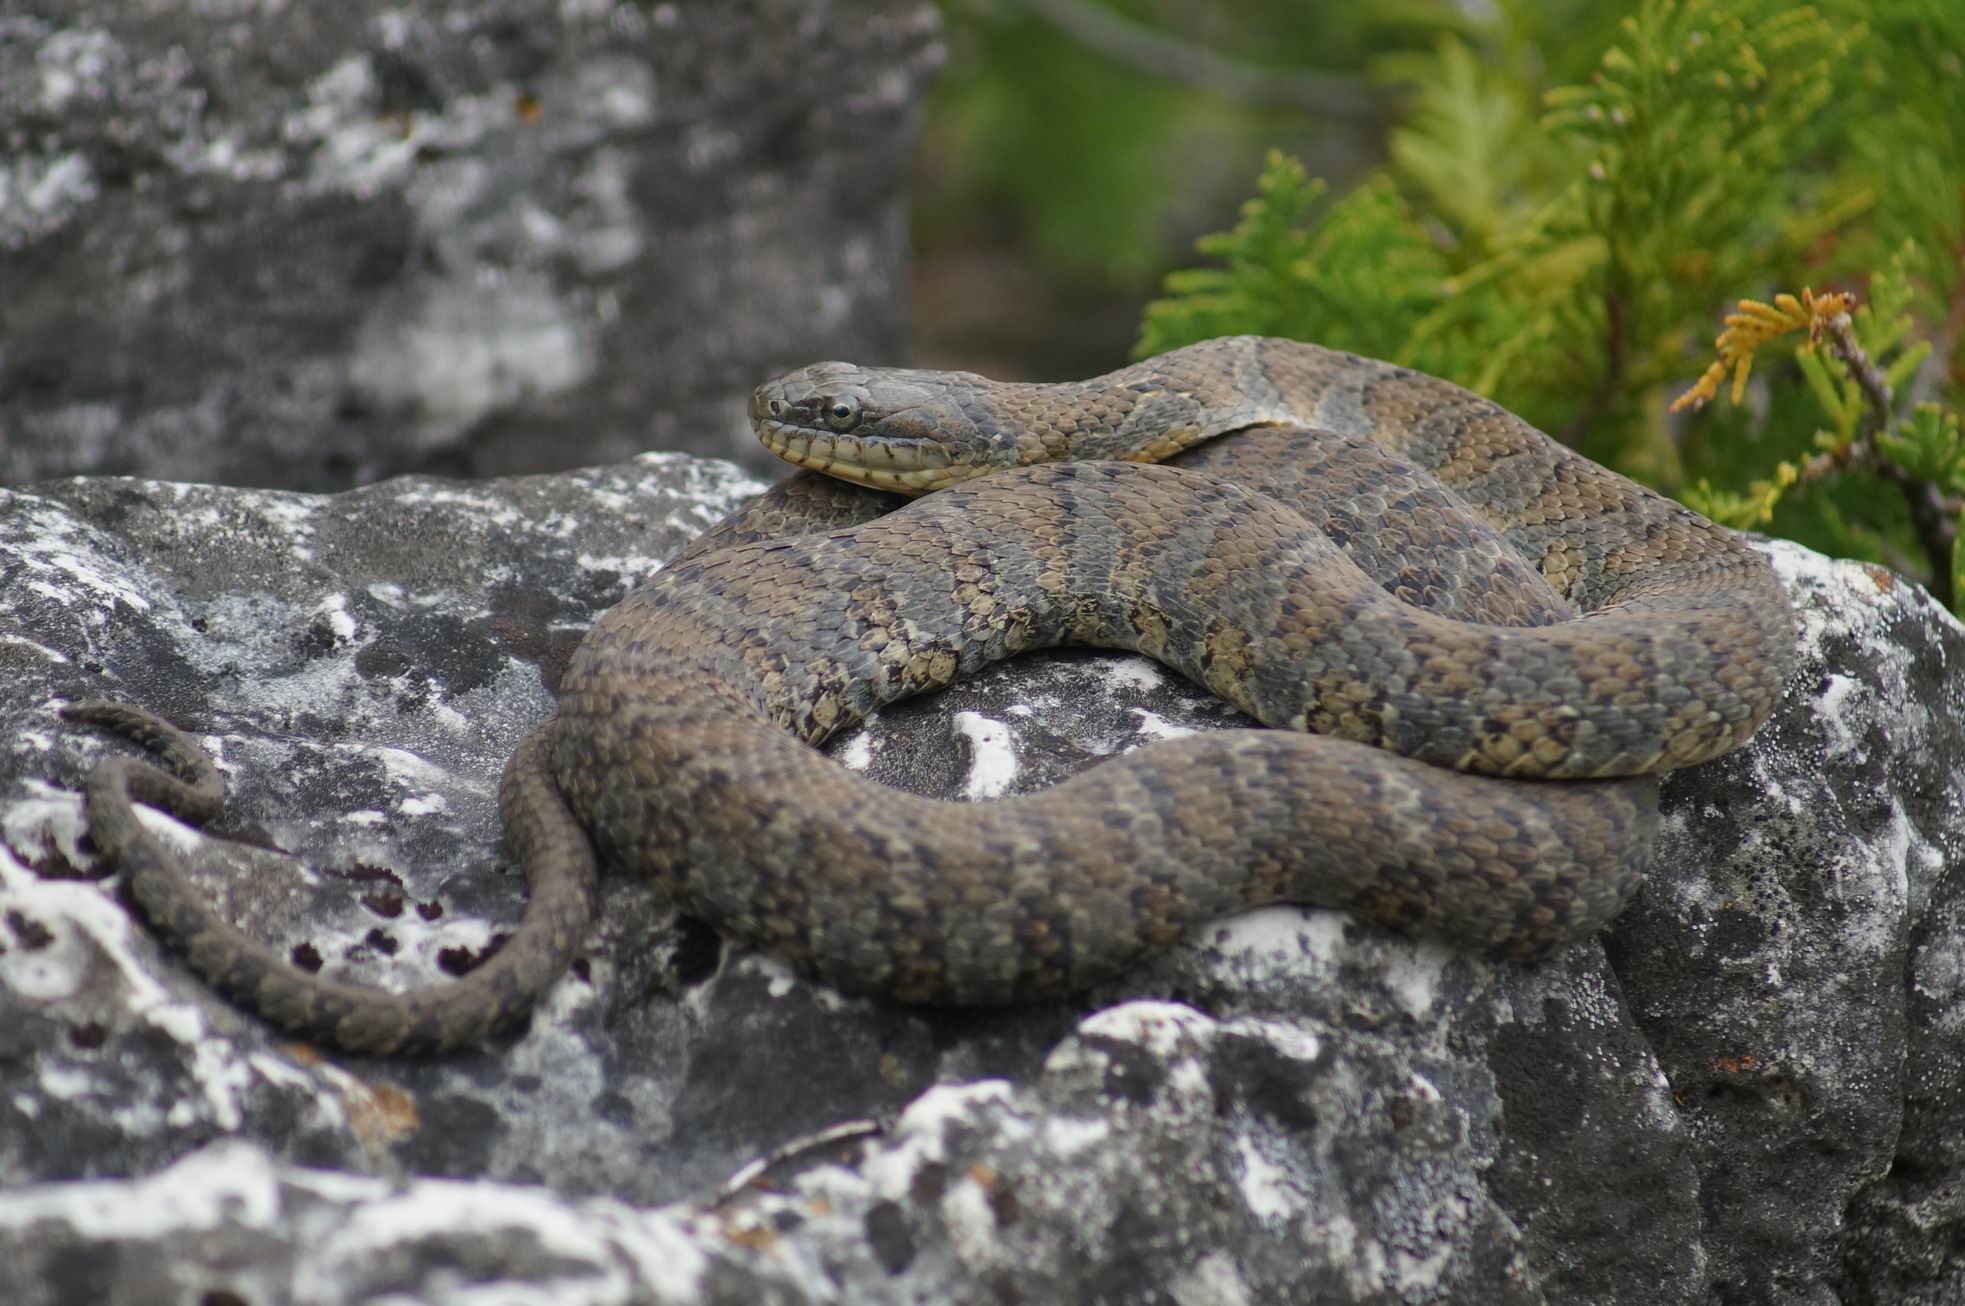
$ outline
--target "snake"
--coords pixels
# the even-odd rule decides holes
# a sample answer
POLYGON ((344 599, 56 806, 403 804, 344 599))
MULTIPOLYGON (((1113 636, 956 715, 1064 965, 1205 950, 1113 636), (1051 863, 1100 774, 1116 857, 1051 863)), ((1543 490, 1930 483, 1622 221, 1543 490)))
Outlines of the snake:
POLYGON ((1209 921, 1264 903, 1317 904, 1501 958, 1532 959, 1595 933, 1628 903, 1657 841, 1659 772, 1713 759, 1745 743, 1773 710, 1795 661, 1794 615, 1771 566, 1744 538, 1578 454, 1490 400, 1423 372, 1303 342, 1238 336, 1183 347, 1083 383, 1002 383, 969 373, 812 364, 759 387, 749 417, 765 447, 805 469, 729 516, 595 622, 562 677, 555 714, 517 747, 500 781, 505 837, 530 886, 524 917, 503 948, 462 978, 398 993, 301 972, 226 922, 188 887, 181 855, 143 829, 133 801, 206 822, 224 801, 218 775, 196 740, 141 708, 104 701, 70 704, 67 717, 129 736, 152 753, 103 760, 85 783, 90 832, 163 938, 222 993, 288 1030, 360 1055, 451 1051, 513 1028, 583 947, 603 864, 649 875, 682 911, 837 988, 925 1004, 1005 1004, 1083 992, 1209 921), (819 747, 890 702, 937 689, 1018 652, 1066 645, 1135 650, 1209 689, 1261 724, 1150 743, 1038 792, 981 803, 945 802, 887 788, 827 757, 819 747))

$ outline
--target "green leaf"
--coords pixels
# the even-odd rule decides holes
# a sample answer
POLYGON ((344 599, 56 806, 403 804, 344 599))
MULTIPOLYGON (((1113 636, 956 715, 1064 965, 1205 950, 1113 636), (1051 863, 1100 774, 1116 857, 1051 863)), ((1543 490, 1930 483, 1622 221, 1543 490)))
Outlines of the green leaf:
POLYGON ((1739 300, 1816 287, 1856 292, 1855 336, 1896 394, 1931 385, 1935 412, 1913 411, 1877 447, 1894 466, 1965 496, 1965 457, 1954 419, 1965 396, 1965 336, 1945 328, 1965 292, 1965 262, 1924 253, 1965 247, 1965 117, 1949 111, 1965 92, 1965 5, 1942 0, 1597 0, 1495 0, 1376 65, 1408 92, 1406 117, 1392 125, 1388 163, 1346 193, 1329 192, 1277 156, 1235 228, 1202 241, 1203 266, 1169 276, 1142 323, 1142 352, 1236 331, 1292 335, 1394 359, 1476 388, 1598 459, 1672 489, 1720 520, 1790 533, 1818 547, 1943 572, 1950 558, 1926 558, 1899 491, 1864 457, 1805 460, 1848 452, 1868 416, 1864 395, 1829 347, 1767 354, 1749 405, 1713 404, 1690 418, 1666 420, 1662 408, 1703 368, 1722 313, 1739 300), (1949 342, 1950 358, 1929 360, 1932 339, 1949 342))
POLYGON ((1829 368, 1831 364, 1819 350, 1802 346, 1795 349, 1795 361, 1824 412, 1845 441, 1854 430, 1858 412, 1846 399, 1838 383, 1838 378, 1830 375, 1829 368))
POLYGON ((1766 524, 1783 495, 1787 485, 1778 480, 1756 481, 1743 492, 1715 488, 1704 478, 1680 491, 1682 500, 1696 511, 1720 524, 1742 529, 1752 529, 1766 524))
POLYGON ((1448 268, 1443 256, 1387 180, 1373 180, 1334 202, 1324 203, 1325 183, 1308 177, 1299 162, 1273 153, 1258 184, 1258 195, 1246 203, 1235 229, 1201 238, 1196 247, 1226 266, 1177 272, 1165 278, 1163 296, 1147 305, 1137 352, 1141 357, 1221 334, 1254 333, 1314 340, 1333 347, 1390 357, 1402 350, 1413 321, 1446 293, 1448 268))
POLYGON ((1914 477, 1935 483, 1950 494, 1965 493, 1965 436, 1958 414, 1945 412, 1935 403, 1925 402, 1915 406, 1909 420, 1877 438, 1879 450, 1895 464, 1914 477))

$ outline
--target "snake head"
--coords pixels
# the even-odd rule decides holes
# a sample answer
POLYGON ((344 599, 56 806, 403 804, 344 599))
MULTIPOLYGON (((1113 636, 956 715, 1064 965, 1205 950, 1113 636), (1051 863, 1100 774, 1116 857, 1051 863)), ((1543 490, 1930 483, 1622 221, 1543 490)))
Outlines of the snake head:
POLYGON ((750 401, 749 418, 762 443, 775 454, 795 464, 878 489, 916 496, 1017 462, 1015 438, 988 421, 979 405, 964 405, 965 391, 989 383, 971 374, 866 368, 842 362, 821 362, 793 371, 756 389, 750 401))

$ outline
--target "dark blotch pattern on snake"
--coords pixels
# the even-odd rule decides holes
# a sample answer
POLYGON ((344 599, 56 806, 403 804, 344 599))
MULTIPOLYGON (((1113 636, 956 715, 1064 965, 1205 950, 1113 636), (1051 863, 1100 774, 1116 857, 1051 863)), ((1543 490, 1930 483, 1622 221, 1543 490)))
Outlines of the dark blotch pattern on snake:
MULTIPOLYGON (((1080 385, 1004 385, 971 376, 816 365, 759 389, 751 414, 768 446, 873 489, 796 476, 718 527, 595 624, 564 678, 558 714, 515 754, 501 795, 509 834, 535 889, 526 922, 484 970, 408 996, 327 983, 284 967, 176 888, 174 861, 128 814, 129 796, 176 805, 156 767, 119 758, 91 777, 90 815, 98 843, 130 866, 137 901, 230 994, 288 1027, 360 1052, 424 1050, 470 1042, 517 1019, 580 947, 593 901, 593 856, 655 876, 685 909, 835 985, 927 1002, 1006 1002, 1084 988, 1209 918, 1268 901, 1315 902, 1523 958, 1591 933, 1619 910, 1636 886, 1656 833, 1656 773, 1737 748, 1769 714, 1793 662, 1792 613, 1770 569, 1739 537, 1563 448, 1494 404, 1435 378, 1305 344, 1243 337, 1202 343, 1080 385), (1279 729, 1226 731, 1150 745, 1040 793, 989 804, 948 804, 894 792, 845 770, 812 748, 877 708, 1025 650, 1065 643, 1141 650, 1279 729), (1181 456, 1179 467, 1050 458, 1160 458, 1237 429, 1181 456)), ((196 786, 201 755, 166 729, 93 705, 74 714, 145 736, 196 786)))

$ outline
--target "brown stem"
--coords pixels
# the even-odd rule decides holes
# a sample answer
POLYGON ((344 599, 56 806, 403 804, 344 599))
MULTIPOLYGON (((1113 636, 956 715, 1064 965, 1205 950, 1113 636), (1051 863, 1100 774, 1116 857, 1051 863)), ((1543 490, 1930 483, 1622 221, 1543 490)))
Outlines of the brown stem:
POLYGON ((1606 332, 1605 348, 1606 358, 1605 370, 1578 415, 1564 426, 1558 437, 1563 444, 1574 446, 1610 407, 1623 380, 1627 359, 1624 299, 1615 290, 1605 296, 1606 332))
POLYGON ((1833 344, 1835 350, 1857 381, 1867 403, 1867 433, 1872 440, 1888 430, 1895 416, 1894 399, 1887 380, 1855 339, 1852 321, 1848 313, 1842 312, 1824 320, 1823 325, 1833 344))
POLYGON ((1836 355, 1846 364, 1866 399, 1865 436, 1859 456, 1864 465, 1897 484, 1904 497, 1913 528, 1930 564, 1932 594, 1948 609, 1953 608, 1956 598, 1952 577, 1952 560, 1960 505, 1948 498, 1937 484, 1914 476, 1882 456, 1874 441, 1890 427, 1895 415, 1894 401, 1888 381, 1856 340, 1848 313, 1839 313, 1823 322, 1836 355))

